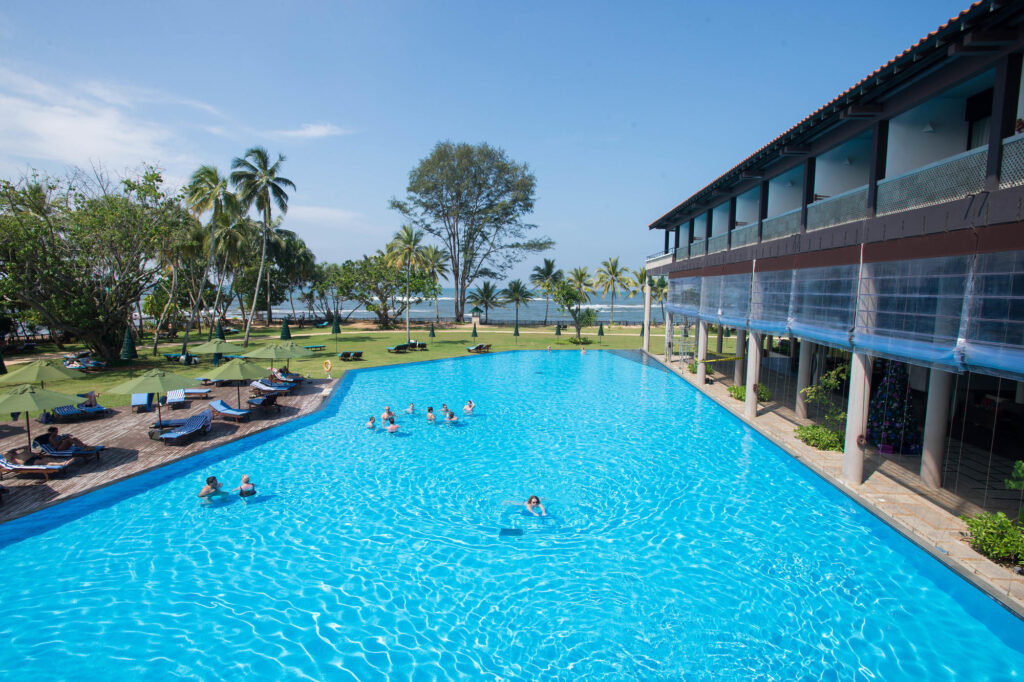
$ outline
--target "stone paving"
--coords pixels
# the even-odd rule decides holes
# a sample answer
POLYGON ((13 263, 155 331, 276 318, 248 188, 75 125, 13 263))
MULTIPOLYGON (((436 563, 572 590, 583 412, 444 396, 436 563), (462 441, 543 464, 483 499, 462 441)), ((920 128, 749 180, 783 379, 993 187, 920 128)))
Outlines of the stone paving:
POLYGON ((962 576, 1024 619, 1024 577, 979 555, 965 541, 967 527, 958 515, 983 511, 978 505, 945 489, 936 491, 924 488, 917 475, 896 461, 875 454, 864 459, 864 484, 852 487, 841 480, 842 453, 818 451, 795 438, 794 429, 800 421, 792 414, 759 406, 758 416, 752 420, 743 417, 744 404, 730 396, 725 385, 716 382, 698 388, 695 375, 681 369, 679 361, 666 365, 664 355, 651 356, 717 402, 774 443, 962 576))

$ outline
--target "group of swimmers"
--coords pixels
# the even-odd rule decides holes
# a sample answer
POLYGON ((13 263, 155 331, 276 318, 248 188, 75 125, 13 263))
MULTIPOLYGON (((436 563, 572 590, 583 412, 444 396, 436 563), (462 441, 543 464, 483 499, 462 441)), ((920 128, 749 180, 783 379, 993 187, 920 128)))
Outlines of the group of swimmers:
MULTIPOLYGON (((220 483, 215 476, 211 476, 206 479, 206 484, 200 491, 197 496, 205 501, 211 501, 216 498, 219 498, 228 494, 223 488, 223 484, 220 483)), ((241 480, 241 484, 230 492, 237 492, 239 497, 246 498, 256 495, 256 490, 255 486, 251 481, 249 475, 242 475, 241 480)))
MULTIPOLYGON (((399 425, 395 420, 395 415, 389 406, 386 406, 380 418, 382 428, 390 433, 394 433, 399 429, 399 425)), ((441 410, 445 422, 452 423, 458 421, 458 417, 453 411, 448 408, 447 404, 443 404, 441 410)), ((464 414, 468 416, 472 416, 475 405, 472 400, 468 400, 463 409, 464 414)), ((427 407, 426 416, 428 423, 436 423, 436 417, 433 407, 427 407)), ((375 430, 377 426, 375 417, 371 415, 365 426, 370 430, 375 430)), ((415 414, 414 404, 410 403, 409 407, 405 411, 406 414, 415 414)))

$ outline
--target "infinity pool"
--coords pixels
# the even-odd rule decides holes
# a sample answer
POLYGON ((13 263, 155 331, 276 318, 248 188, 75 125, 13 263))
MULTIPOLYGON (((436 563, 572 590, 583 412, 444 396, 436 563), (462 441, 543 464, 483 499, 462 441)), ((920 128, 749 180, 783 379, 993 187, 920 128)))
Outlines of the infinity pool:
POLYGON ((1012 679, 1024 672, 1024 624, 676 377, 627 353, 508 352, 503 354, 351 372, 329 405, 316 415, 0 526, 0 639, 4 644, 0 668, 5 679, 260 679, 781 680, 1012 679), (203 507, 195 496, 208 474, 235 488, 244 472, 258 485, 258 497, 203 507), (428 425, 422 413, 445 402, 460 414, 468 397, 478 403, 476 414, 454 425, 428 425), (368 432, 363 423, 388 404, 399 414, 400 433, 368 432), (539 520, 504 502, 539 494, 551 516, 539 520), (413 401, 415 417, 400 413, 413 401))

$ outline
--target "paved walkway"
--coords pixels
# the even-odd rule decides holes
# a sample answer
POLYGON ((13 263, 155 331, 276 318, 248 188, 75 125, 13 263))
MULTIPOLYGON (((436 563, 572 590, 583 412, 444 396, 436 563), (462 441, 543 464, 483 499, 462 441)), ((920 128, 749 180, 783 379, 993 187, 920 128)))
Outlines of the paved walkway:
MULTIPOLYGON (((841 481, 842 453, 819 451, 796 439, 793 433, 796 424, 779 410, 759 406, 758 416, 752 421, 743 417, 744 404, 730 396, 725 385, 714 383, 703 386, 703 392, 790 454, 968 580, 1001 602, 1024 619, 1024 577, 994 563, 971 549, 965 540, 967 527, 958 515, 983 511, 977 505, 946 490, 930 491, 924 488, 917 476, 895 461, 877 457, 865 458, 863 485, 852 487, 841 481)), ((695 375, 683 370, 678 361, 666 366, 664 355, 651 356, 696 387, 695 375)))
MULTIPOLYGON (((215 417, 210 433, 182 446, 166 445, 148 438, 148 430, 156 420, 156 411, 136 415, 127 407, 117 408, 110 417, 86 421, 57 424, 61 432, 73 435, 89 445, 102 444, 108 446, 99 458, 73 465, 69 471, 47 482, 42 477, 5 475, 1 484, 7 489, 0 511, 0 523, 21 516, 229 442, 283 423, 316 410, 329 394, 337 380, 310 380, 297 387, 294 395, 279 398, 280 411, 253 411, 250 421, 238 424, 215 417)), ((20 421, 0 423, 0 452, 27 445, 23 416, 20 421)), ((207 410, 207 400, 192 400, 189 407, 175 410, 163 408, 163 418, 181 418, 207 410)), ((231 405, 236 405, 236 388, 220 387, 211 389, 211 400, 221 398, 231 405)), ((47 427, 33 420, 31 426, 33 437, 44 432, 47 427)), ((249 393, 246 386, 240 390, 243 402, 249 393)))

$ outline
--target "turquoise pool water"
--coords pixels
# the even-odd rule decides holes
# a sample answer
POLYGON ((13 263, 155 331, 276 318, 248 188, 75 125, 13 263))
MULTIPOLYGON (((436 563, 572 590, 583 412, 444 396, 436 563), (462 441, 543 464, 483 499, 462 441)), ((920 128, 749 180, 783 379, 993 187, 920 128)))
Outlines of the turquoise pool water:
POLYGON ((0 527, 0 640, 5 644, 0 666, 5 679, 262 679, 767 680, 1011 679, 1024 671, 1024 624, 670 373, 611 352, 522 352, 352 372, 325 411, 0 527), (202 507, 194 495, 211 473, 234 488, 243 472, 252 476, 260 495, 202 507), (458 411, 469 397, 478 411, 455 426, 426 424, 422 411, 445 402, 458 411), (367 431, 362 424, 388 404, 399 414, 400 434, 367 431), (527 517, 504 500, 525 500, 530 493, 542 497, 551 518, 527 517), (418 411, 412 419, 400 413, 411 401, 418 411), (501 536, 500 528, 522 529, 521 536, 501 536))

